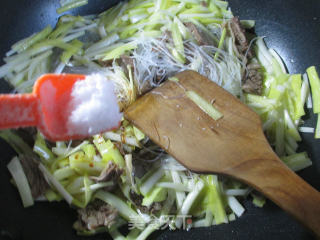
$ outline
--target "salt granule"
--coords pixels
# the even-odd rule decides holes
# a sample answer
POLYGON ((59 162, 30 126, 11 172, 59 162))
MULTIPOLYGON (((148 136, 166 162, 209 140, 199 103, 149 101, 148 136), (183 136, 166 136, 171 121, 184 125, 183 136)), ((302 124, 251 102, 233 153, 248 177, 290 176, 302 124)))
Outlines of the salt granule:
POLYGON ((113 82, 108 80, 103 76, 99 74, 93 74, 86 77, 84 80, 78 81, 74 84, 71 95, 72 99, 72 109, 71 114, 68 120, 68 128, 71 134, 84 135, 93 135, 117 127, 122 117, 117 101, 117 98, 114 91, 114 86, 113 82))

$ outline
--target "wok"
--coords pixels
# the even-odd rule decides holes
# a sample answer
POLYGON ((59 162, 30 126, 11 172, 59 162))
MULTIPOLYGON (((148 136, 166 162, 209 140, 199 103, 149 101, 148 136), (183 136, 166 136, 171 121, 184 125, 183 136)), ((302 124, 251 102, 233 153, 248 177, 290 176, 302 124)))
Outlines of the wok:
MULTIPOLYGON (((235 15, 239 15, 241 19, 256 19, 256 33, 261 36, 265 36, 268 46, 274 48, 282 57, 290 73, 303 73, 308 66, 313 65, 320 66, 320 2, 316 0, 301 1, 297 0, 230 0, 230 5, 235 15)), ((49 203, 39 202, 33 207, 25 209, 23 208, 17 191, 9 181, 10 177, 6 165, 15 153, 4 141, 0 140, 0 151, 1 155, 0 170, 0 239, 21 239, 25 240, 34 239, 58 240, 87 239, 97 240, 109 238, 104 233, 90 238, 77 236, 72 228, 72 224, 76 218, 76 212, 65 203, 49 203)), ((305 228, 268 200, 264 208, 260 209, 253 206, 251 202, 247 200, 244 204, 246 208, 246 213, 236 221, 229 224, 225 224, 208 228, 194 229, 190 231, 164 231, 153 234, 151 239, 244 239, 248 240, 255 239, 282 239, 311 239, 315 238, 305 228)), ((0 53, 1 59, 14 42, 42 29, 50 23, 53 27, 59 18, 55 11, 59 4, 59 0, 3 0, 0 4, 0 20, 1 24, 0 31, 0 53)), ((313 162, 313 166, 298 173, 316 189, 320 190, 320 140, 315 140, 312 134, 302 134, 303 141, 300 146, 300 150, 307 150, 313 162)), ((110 7, 118 2, 117 0, 92 0, 88 5, 72 11, 71 14, 89 14, 98 13, 110 7)), ((305 118, 305 126, 314 126, 316 118, 309 110, 305 118)), ((7 92, 11 91, 10 87, 2 80, 0 80, 0 92, 7 92)))

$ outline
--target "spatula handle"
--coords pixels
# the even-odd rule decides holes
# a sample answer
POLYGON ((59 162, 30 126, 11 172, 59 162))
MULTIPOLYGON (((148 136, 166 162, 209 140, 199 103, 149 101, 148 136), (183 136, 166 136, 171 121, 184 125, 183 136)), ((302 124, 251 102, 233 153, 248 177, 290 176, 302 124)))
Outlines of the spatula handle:
POLYGON ((38 102, 36 96, 33 94, 0 94, 0 129, 13 128, 32 126, 36 126, 37 122, 38 102))
POLYGON ((280 160, 273 151, 266 155, 264 159, 255 159, 255 161, 250 161, 250 169, 246 167, 242 169, 240 164, 235 172, 238 178, 243 180, 254 187, 279 206, 293 216, 304 225, 315 233, 320 238, 320 193, 291 170, 284 164, 280 160))

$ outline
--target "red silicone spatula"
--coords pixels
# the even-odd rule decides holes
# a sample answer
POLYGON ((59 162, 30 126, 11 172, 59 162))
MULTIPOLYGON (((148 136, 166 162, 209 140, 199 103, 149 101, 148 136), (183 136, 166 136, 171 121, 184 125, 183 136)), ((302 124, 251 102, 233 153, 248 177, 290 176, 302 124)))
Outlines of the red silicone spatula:
MULTIPOLYGON (((0 95, 0 129, 36 126, 44 135, 48 140, 57 141, 77 139, 88 137, 76 129, 71 132, 69 131, 67 124, 68 119, 72 110, 70 106, 72 88, 77 81, 84 80, 86 76, 84 75, 66 74, 57 75, 53 74, 46 74, 39 78, 34 85, 33 92, 30 94, 4 94, 0 95)), ((119 127, 117 125, 111 128, 119 127)))

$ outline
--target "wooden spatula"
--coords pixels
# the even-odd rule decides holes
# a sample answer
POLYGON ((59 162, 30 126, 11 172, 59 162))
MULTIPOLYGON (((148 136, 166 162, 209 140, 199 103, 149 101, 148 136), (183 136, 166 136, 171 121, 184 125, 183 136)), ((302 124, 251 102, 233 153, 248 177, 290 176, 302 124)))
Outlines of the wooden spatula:
POLYGON ((140 98, 126 110, 125 117, 140 129, 182 164, 193 171, 201 173, 215 173, 227 175, 246 183, 262 193, 313 231, 316 235, 320 236, 320 193, 308 184, 282 163, 270 146, 263 132, 259 116, 236 98, 213 82, 193 71, 187 71, 177 74, 178 82, 168 81, 140 98), (186 96, 186 91, 193 91, 210 103, 224 116, 220 119, 215 120, 204 112, 201 108, 186 96))

